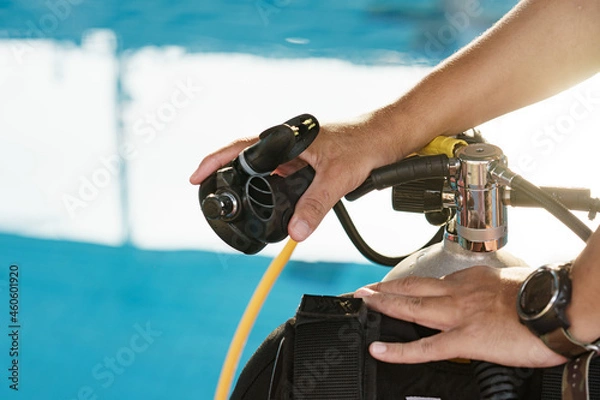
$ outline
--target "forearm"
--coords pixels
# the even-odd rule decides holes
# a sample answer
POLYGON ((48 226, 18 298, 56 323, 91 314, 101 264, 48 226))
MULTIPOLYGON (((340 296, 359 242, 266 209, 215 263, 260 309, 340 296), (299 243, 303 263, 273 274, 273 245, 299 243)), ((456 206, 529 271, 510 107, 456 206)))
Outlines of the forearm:
POLYGON ((409 92, 393 104, 373 114, 371 120, 373 128, 385 131, 396 130, 389 136, 396 136, 395 150, 400 158, 421 147, 437 135, 458 133, 498 116, 553 95, 593 75, 600 66, 600 0, 526 0, 521 3, 491 29, 471 44, 440 65, 409 92))
POLYGON ((571 334, 577 339, 583 342, 590 342, 600 337, 600 227, 589 240, 584 250, 574 263, 572 271, 572 282, 573 284, 571 304, 567 310, 567 314, 572 325, 570 329, 571 334))

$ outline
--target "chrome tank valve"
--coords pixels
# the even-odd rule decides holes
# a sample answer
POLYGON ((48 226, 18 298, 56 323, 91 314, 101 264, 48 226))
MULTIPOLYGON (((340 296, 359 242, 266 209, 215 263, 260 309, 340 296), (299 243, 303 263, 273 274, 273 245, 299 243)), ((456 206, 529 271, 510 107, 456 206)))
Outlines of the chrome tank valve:
POLYGON ((478 252, 488 252, 495 251, 503 247, 507 241, 507 228, 506 207, 502 200, 502 187, 490 174, 491 165, 506 165, 506 159, 500 148, 490 144, 480 143, 462 147, 457 151, 456 156, 460 161, 460 166, 451 184, 456 191, 456 233, 458 243, 466 250, 478 252))

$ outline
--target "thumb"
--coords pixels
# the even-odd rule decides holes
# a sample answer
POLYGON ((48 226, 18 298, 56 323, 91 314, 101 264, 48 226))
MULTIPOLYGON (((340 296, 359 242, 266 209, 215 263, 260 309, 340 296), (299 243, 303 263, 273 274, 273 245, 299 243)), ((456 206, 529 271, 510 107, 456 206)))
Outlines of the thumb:
POLYGON ((196 170, 192 174, 189 179, 190 183, 195 184, 200 184, 210 175, 227 164, 240 154, 239 153, 247 147, 255 143, 259 139, 256 137, 251 138, 245 138, 239 139, 220 149, 210 154, 203 159, 196 170))
POLYGON ((316 229, 327 213, 345 193, 344 186, 339 183, 340 179, 333 179, 326 174, 317 172, 313 181, 309 187, 299 200, 295 208, 294 214, 290 221, 288 228, 288 233, 292 239, 299 242, 305 240, 316 229))

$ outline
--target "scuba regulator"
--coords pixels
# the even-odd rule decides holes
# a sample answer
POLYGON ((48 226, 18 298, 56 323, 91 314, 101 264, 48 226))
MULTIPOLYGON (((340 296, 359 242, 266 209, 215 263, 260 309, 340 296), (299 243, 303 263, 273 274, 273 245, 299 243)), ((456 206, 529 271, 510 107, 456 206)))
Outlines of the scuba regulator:
POLYGON ((308 166, 285 178, 272 173, 278 166, 294 159, 312 143, 319 131, 319 122, 310 114, 303 114, 266 130, 260 134, 258 142, 243 150, 236 159, 207 178, 200 186, 199 199, 204 216, 211 227, 222 240, 237 250, 247 254, 255 254, 264 248, 266 244, 280 241, 287 236, 287 227, 298 200, 308 187, 314 176, 314 170, 308 166))

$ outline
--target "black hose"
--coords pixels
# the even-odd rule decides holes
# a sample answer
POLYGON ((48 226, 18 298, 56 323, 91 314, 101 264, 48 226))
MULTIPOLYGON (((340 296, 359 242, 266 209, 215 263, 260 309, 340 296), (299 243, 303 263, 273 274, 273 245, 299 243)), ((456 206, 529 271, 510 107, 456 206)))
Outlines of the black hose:
POLYGON ((360 186, 345 196, 345 199, 349 201, 353 201, 376 189, 373 181, 370 175, 360 186))
POLYGON ((592 234, 592 230, 573 214, 563 205, 553 197, 528 181, 519 175, 515 175, 509 185, 515 189, 521 191, 526 195, 540 204, 544 208, 562 222, 585 242, 586 242, 592 234))
MULTIPOLYGON (((556 199, 568 209, 574 211, 587 211, 589 220, 594 220, 596 216, 600 211, 600 198, 592 198, 590 189, 576 188, 544 187, 540 186, 539 188, 556 199)), ((512 188, 510 192, 510 205, 516 207, 539 207, 540 205, 537 201, 533 200, 528 196, 512 188)))
POLYGON ((445 178, 448 176, 449 164, 449 158, 444 154, 431 156, 413 157, 373 170, 368 179, 356 189, 345 196, 346 200, 353 201, 375 189, 380 190, 392 186, 424 179, 445 178))
MULTIPOLYGON (((346 209, 342 201, 338 201, 333 208, 333 209, 345 232, 353 244, 362 255, 369 260, 375 263, 387 266, 394 266, 396 265, 412 254, 410 254, 398 257, 390 257, 380 254, 369 246, 360 235, 346 209)), ((445 227, 443 225, 430 240, 423 246, 419 250, 442 241, 445 227)))
POLYGON ((485 362, 475 362, 475 373, 479 385, 481 400, 519 400, 518 388, 520 382, 516 378, 514 369, 496 364, 485 362))

